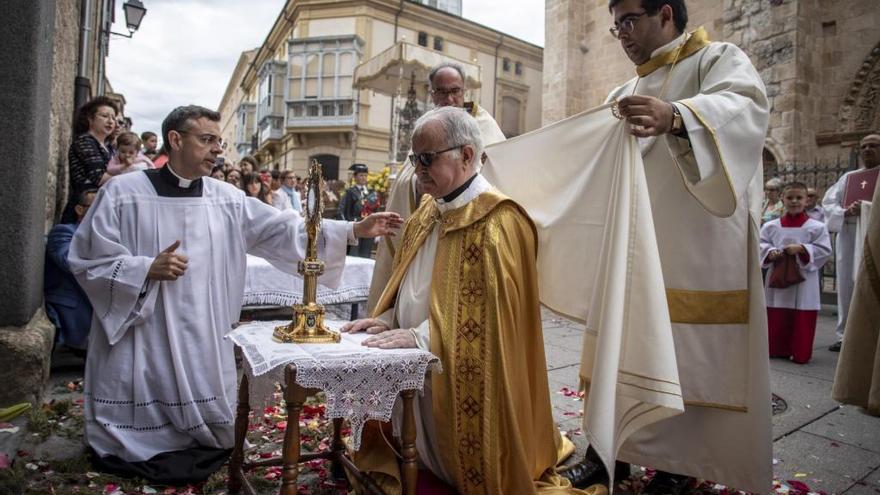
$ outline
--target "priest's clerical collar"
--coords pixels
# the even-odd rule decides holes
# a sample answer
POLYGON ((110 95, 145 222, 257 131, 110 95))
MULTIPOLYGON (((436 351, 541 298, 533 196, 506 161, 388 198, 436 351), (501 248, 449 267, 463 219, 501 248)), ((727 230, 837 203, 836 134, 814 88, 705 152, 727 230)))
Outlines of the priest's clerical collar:
POLYGON ((440 199, 439 202, 446 203, 451 202, 463 193, 471 184, 477 176, 476 172, 473 176, 466 181, 460 186, 445 196, 440 199))
POLYGON ((191 187, 193 182, 201 179, 196 179, 192 180, 190 179, 186 179, 182 177, 174 171, 172 167, 173 167, 169 161, 164 168, 168 170, 172 176, 176 179, 178 187, 182 188, 187 189, 191 187))
POLYGON ((203 181, 201 178, 193 180, 184 179, 174 172, 169 163, 159 169, 150 169, 145 171, 153 186, 159 196, 168 197, 202 197, 203 181))
POLYGON ((442 214, 462 207, 474 200, 478 196, 491 188, 491 184, 481 175, 478 173, 472 177, 463 185, 464 189, 460 192, 452 199, 447 201, 446 199, 453 195, 454 192, 447 196, 436 201, 438 209, 442 214))

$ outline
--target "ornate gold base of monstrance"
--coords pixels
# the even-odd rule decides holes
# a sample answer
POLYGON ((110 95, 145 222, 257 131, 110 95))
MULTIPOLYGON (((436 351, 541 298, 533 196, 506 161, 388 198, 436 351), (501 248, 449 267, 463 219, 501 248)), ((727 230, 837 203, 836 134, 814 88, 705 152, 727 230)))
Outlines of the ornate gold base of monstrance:
POLYGON ((293 305, 294 317, 290 324, 276 327, 273 332, 273 339, 278 342, 303 344, 316 343, 338 343, 342 339, 340 334, 327 328, 324 324, 325 308, 316 302, 317 286, 317 278, 324 272, 324 263, 317 258, 317 235, 320 229, 323 210, 321 166, 313 159, 307 180, 307 202, 305 216, 307 236, 306 258, 298 263, 298 271, 304 278, 303 303, 293 305))

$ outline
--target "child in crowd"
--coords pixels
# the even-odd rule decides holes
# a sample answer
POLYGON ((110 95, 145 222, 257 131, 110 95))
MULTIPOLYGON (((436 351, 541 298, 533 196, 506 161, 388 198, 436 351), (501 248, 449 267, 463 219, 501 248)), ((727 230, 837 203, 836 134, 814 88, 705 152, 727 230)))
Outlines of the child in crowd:
POLYGON ((807 187, 799 182, 791 182, 782 187, 783 216, 769 221, 762 226, 760 244, 763 267, 771 269, 765 281, 770 357, 787 357, 799 364, 807 363, 811 357, 818 311, 820 307, 820 270, 831 254, 830 235, 824 223, 812 219, 805 214, 807 187), (785 288, 769 287, 773 278, 773 265, 783 262, 786 256, 794 256, 803 281, 785 288))
POLYGON ((135 133, 129 132, 124 132, 118 136, 116 140, 117 146, 117 153, 112 157, 107 166, 107 173, 112 176, 135 171, 150 169, 154 168, 152 161, 140 152, 141 144, 140 138, 135 133))

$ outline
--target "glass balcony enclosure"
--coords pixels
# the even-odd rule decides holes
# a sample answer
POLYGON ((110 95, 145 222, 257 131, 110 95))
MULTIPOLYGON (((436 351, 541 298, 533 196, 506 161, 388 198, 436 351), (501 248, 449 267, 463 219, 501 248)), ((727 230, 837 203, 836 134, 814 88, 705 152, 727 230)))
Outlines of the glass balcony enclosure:
POLYGON ((284 101, 284 80, 287 68, 287 62, 272 60, 268 60, 263 65, 258 74, 258 99, 256 117, 260 144, 270 139, 280 139, 283 135, 284 101))
POLYGON ((288 128, 324 126, 354 126, 354 92, 352 88, 354 70, 358 63, 362 54, 363 41, 355 35, 343 35, 296 39, 289 40, 289 57, 287 66, 286 109, 286 124, 288 128))
POLYGON ((235 146, 240 156, 242 156, 253 153, 252 146, 252 138, 254 134, 256 126, 256 104, 252 102, 242 102, 236 110, 236 131, 235 146))

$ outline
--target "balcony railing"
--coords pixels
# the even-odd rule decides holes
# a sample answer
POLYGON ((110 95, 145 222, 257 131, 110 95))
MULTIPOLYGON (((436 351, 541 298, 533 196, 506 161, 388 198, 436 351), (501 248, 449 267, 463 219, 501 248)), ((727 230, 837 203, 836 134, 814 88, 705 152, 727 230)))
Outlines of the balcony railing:
POLYGON ((258 140, 260 145, 270 140, 280 140, 283 136, 284 132, 283 125, 283 116, 267 116, 260 123, 258 132, 259 136, 258 140))

